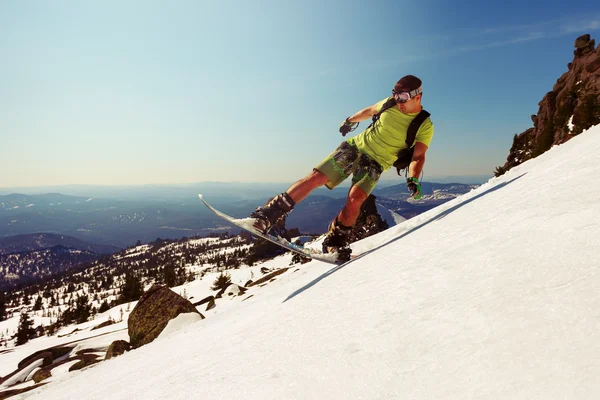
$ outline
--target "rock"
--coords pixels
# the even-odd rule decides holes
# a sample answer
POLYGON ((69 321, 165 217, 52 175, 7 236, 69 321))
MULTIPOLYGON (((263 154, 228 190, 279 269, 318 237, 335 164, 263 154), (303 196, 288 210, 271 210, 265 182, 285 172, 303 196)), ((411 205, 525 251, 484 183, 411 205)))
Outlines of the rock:
POLYGON ((214 297, 208 302, 207 308, 206 306, 206 311, 208 311, 216 307, 216 305, 214 297))
POLYGON ((377 210, 376 201, 376 196, 370 194, 361 206, 361 210, 356 222, 352 227, 352 232, 350 236, 350 242, 352 243, 373 235, 389 228, 389 226, 385 220, 383 220, 377 210))
POLYGON ((140 299, 138 303, 128 318, 128 330, 131 347, 134 349, 151 342, 157 337, 167 325, 169 321, 182 313, 197 313, 204 318, 189 300, 185 299, 174 292, 167 287, 162 285, 154 284, 140 299))
POLYGON ((22 369, 28 365, 32 362, 41 358, 45 358, 44 366, 52 364, 54 360, 63 356, 70 352, 75 348, 68 346, 62 347, 54 347, 38 351, 32 354, 21 361, 18 365, 18 369, 22 369))
POLYGON ((42 368, 44 369, 40 369, 35 372, 32 378, 35 383, 38 383, 52 376, 51 374, 51 370, 50 369, 42 368))
POLYGON ((97 363, 101 361, 97 355, 93 354, 84 354, 82 355, 77 357, 75 357, 80 359, 80 361, 76 363, 69 368, 69 372, 82 369, 83 368, 97 363))
POLYGON ((537 115, 531 115, 531 119, 534 125, 534 127, 537 127, 537 117, 538 119, 537 115))
POLYGON ((247 286, 256 286, 269 281, 274 277, 275 277, 285 272, 290 268, 282 268, 280 269, 275 271, 263 277, 249 285, 247 286))
POLYGON ((534 126, 515 136, 505 164, 497 168, 495 175, 499 176, 514 167, 530 159, 542 154, 554 145, 560 145, 589 128, 600 123, 600 46, 595 49, 595 42, 588 33, 576 39, 574 45, 575 49, 573 61, 568 65, 568 71, 559 77, 551 91, 547 93, 539 104, 538 114, 531 117, 534 126))
MULTIPOLYGON (((585 71, 591 74, 597 72, 600 68, 600 53, 598 53, 596 57, 589 62, 585 67, 585 71)), ((600 49, 600 45, 598 48, 600 49)))
POLYGON ((584 34, 576 39, 574 45, 575 49, 574 53, 576 57, 578 56, 582 56, 589 53, 594 51, 595 45, 595 40, 591 39, 589 34, 584 34))
POLYGON ((43 364, 40 366, 44 367, 53 363, 54 357, 51 351, 46 350, 42 350, 33 354, 27 358, 23 360, 18 364, 18 368, 21 369, 25 368, 34 362, 38 360, 43 359, 43 364))
POLYGON ((215 302, 214 301, 215 297, 212 295, 210 295, 197 302, 196 302, 192 304, 196 307, 202 305, 211 301, 215 302))
POLYGON ((108 320, 92 328, 91 331, 95 330, 108 326, 113 325, 115 322, 111 320, 108 320))
POLYGON ((108 348, 106 353, 105 360, 107 360, 116 357, 125 353, 125 352, 130 350, 131 348, 130 344, 126 341, 122 340, 117 340, 112 343, 108 348))

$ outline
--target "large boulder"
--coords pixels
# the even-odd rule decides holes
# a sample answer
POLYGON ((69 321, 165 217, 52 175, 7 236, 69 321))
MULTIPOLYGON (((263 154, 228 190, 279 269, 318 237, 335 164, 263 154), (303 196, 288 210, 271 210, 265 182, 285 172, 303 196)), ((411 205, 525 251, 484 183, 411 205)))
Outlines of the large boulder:
POLYGON ((576 56, 582 56, 589 53, 593 52, 595 47, 595 40, 591 38, 589 34, 584 34, 577 38, 574 44, 575 49, 573 54, 576 56))
POLYGON ((197 313, 204 318, 197 310, 191 302, 172 291, 167 287, 162 285, 154 284, 140 299, 138 303, 128 318, 128 331, 131 347, 136 348, 151 342, 160 334, 167 325, 170 320, 183 313, 197 313))

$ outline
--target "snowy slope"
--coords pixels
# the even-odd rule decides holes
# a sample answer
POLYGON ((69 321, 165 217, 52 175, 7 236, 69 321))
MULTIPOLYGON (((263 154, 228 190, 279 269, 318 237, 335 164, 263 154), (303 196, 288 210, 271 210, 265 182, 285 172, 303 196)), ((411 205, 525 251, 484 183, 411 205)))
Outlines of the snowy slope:
POLYGON ((569 399, 597 398, 600 394, 600 244, 600 126, 593 129, 461 197, 354 245, 356 250, 374 250, 355 261, 336 268, 312 261, 293 273, 291 269, 276 282, 254 292, 255 296, 208 319, 194 323, 139 349, 25 394, 23 398, 56 399, 388 399, 569 399))

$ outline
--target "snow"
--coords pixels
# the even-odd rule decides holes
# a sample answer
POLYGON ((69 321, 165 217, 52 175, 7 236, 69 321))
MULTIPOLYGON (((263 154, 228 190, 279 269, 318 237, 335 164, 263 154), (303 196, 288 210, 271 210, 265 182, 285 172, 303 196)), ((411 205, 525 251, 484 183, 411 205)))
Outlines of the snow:
POLYGON ((163 339, 170 335, 174 332, 176 332, 189 325, 202 320, 201 314, 193 313, 185 313, 177 315, 177 317, 169 321, 167 325, 157 338, 154 340, 163 339))
MULTIPOLYGON (((600 245, 597 239, 600 235, 600 125, 519 166, 468 193, 352 246, 359 259, 336 267, 316 261, 292 268, 264 287, 251 287, 245 295, 221 300, 203 321, 192 322, 181 316, 159 340, 21 395, 28 399, 105 399, 109 387, 111 399, 347 399, 570 399, 597 398, 600 391, 600 245)), ((174 289, 200 295, 205 291, 205 280, 174 289)), ((288 266, 291 255, 287 254, 262 266, 288 266)), ((0 354, 2 366, 14 353, 0 354)))
POLYGON ((569 132, 570 134, 573 130, 574 126, 572 123, 573 119, 573 115, 572 115, 569 120, 568 122, 568 126, 569 132))
MULTIPOLYGON (((82 341, 77 346, 70 354, 74 354, 79 350, 84 348, 89 349, 100 349, 107 348, 114 340, 129 340, 126 321, 130 312, 125 311, 128 307, 131 311, 138 302, 132 302, 129 307, 125 304, 120 305, 98 315, 95 320, 80 325, 64 327, 54 336, 45 336, 32 340, 25 345, 16 347, 9 352, 0 355, 0 376, 5 376, 16 370, 19 362, 36 351, 43 350, 55 346, 63 345, 77 341, 82 341), (92 330, 91 329, 103 322, 107 321, 109 317, 114 321, 120 321, 117 323, 100 329, 92 330), (121 310, 123 310, 123 322, 121 319, 121 310), (72 333, 75 329, 79 329, 79 331, 72 333)), ((20 317, 18 312, 13 317, 0 323, 0 330, 3 332, 7 331, 12 332, 16 331, 20 317)))
POLYGON ((5 389, 11 386, 24 381, 34 370, 43 365, 43 360, 37 360, 29 365, 7 380, 0 385, 0 390, 5 389))
POLYGON ((396 225, 402 223, 407 220, 406 218, 398 214, 391 210, 389 210, 390 213, 396 225))

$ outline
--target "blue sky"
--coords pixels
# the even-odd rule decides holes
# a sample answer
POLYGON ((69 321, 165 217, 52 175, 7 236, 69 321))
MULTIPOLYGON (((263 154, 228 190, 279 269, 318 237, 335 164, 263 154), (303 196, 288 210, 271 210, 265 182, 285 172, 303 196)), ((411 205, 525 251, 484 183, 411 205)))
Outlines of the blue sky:
POLYGON ((532 126, 530 115, 538 112, 538 103, 565 71, 573 56, 573 42, 585 32, 600 41, 600 4, 584 0, 571 9, 562 1, 445 2, 439 1, 404 2, 400 1, 351 2, 333 1, 103 1, 3 1, 0 6, 0 187, 76 184, 139 184, 220 181, 293 182, 306 174, 343 140, 337 129, 344 118, 388 96, 395 82, 404 74, 417 74, 424 82, 423 106, 431 112, 436 131, 425 166, 425 177, 492 174, 495 167, 504 163, 514 135, 532 126))

